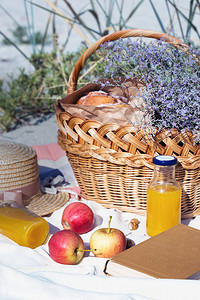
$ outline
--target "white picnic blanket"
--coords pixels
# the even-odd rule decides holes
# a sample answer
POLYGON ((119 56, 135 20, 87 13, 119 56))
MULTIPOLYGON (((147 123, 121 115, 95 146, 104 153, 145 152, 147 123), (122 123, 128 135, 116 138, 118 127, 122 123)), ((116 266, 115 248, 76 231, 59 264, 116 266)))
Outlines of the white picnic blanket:
MULTIPOLYGON (((96 300, 100 299, 107 300, 120 300, 133 299, 138 300, 151 299, 168 300, 200 299, 200 282, 197 280, 179 280, 157 279, 137 279, 131 278, 106 276, 103 271, 106 259, 101 258, 97 258, 90 252, 84 254, 84 257, 80 264, 70 266, 58 264, 51 259, 48 253, 48 244, 43 245, 35 249, 31 249, 17 245, 2 235, 0 235, 0 299, 5 300, 27 300, 44 299, 53 300, 57 299, 82 300, 96 300)), ((112 227, 118 228, 124 232, 127 237, 133 240, 136 244, 148 238, 145 228, 146 217, 130 213, 126 213, 115 209, 108 209, 92 201, 88 201, 83 199, 92 209, 95 215, 95 225, 92 231, 86 234, 81 235, 85 243, 86 248, 89 248, 89 240, 92 233, 100 227, 107 227, 109 216, 112 215, 112 227), (133 231, 128 230, 128 223, 134 217, 138 218, 140 222, 138 230, 133 231)), ((65 206, 56 211, 50 216, 45 218, 48 222, 50 226, 50 234, 62 229, 61 222, 61 216, 65 206)), ((188 225, 200 229, 200 216, 193 219, 187 219, 182 222, 188 225)), ((69 165, 66 164, 65 177, 69 171, 69 178, 73 178, 69 165)), ((70 186, 76 185, 75 180, 70 186)), ((39 163, 44 164, 43 158, 39 163)), ((45 164, 48 165, 47 160, 45 164)))

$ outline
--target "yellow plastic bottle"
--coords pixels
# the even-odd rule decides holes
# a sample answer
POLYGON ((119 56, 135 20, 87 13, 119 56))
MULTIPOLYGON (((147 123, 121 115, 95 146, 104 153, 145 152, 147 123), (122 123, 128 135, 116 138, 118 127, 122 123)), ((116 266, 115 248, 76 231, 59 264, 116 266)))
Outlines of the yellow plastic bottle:
POLYGON ((6 236, 11 239, 15 242, 22 246, 25 246, 33 249, 43 244, 48 236, 49 230, 49 226, 47 221, 24 207, 13 201, 8 201, 0 205, 0 233, 6 236))
POLYGON ((175 157, 166 155, 161 155, 153 158, 153 162, 155 166, 154 169, 153 179, 149 185, 147 191, 147 217, 146 226, 147 234, 152 237, 180 223, 181 221, 181 189, 175 178, 175 167, 177 160, 175 157))

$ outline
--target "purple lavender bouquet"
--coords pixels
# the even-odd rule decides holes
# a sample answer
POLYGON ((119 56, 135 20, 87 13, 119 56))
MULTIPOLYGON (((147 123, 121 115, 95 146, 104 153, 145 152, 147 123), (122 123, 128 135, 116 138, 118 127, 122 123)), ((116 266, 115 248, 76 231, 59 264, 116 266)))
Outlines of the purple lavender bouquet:
MULTIPOLYGON (((148 123, 141 119, 140 122, 140 127, 147 131, 152 133, 156 130, 171 129, 173 128, 177 130, 192 133, 196 140, 200 141, 200 51, 190 48, 186 53, 170 44, 163 41, 146 42, 141 39, 132 41, 129 39, 120 39, 113 42, 108 42, 100 47, 100 51, 104 58, 104 62, 101 66, 103 69, 100 77, 109 78, 113 78, 115 85, 126 85, 126 80, 136 78, 145 85, 138 92, 138 97, 141 97, 143 101, 143 118, 148 119, 148 123), (124 77, 123 83, 116 80, 120 77, 124 77)), ((130 99, 130 104, 133 105, 135 99, 130 99)))

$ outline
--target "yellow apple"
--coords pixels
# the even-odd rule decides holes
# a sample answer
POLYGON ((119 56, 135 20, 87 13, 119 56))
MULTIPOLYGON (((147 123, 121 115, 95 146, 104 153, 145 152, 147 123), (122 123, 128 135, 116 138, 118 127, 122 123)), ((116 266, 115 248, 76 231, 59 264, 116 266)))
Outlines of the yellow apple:
POLYGON ((125 250, 126 248, 126 238, 124 234, 121 230, 114 228, 110 228, 111 217, 110 216, 109 224, 108 228, 102 228, 95 231, 92 235, 90 239, 90 248, 94 255, 98 257, 105 258, 109 258, 125 250))

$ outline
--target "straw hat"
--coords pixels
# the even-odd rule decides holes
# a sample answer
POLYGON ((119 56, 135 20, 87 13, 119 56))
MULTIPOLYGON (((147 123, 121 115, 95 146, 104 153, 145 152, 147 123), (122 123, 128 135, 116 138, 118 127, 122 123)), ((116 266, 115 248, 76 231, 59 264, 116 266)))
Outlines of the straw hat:
POLYGON ((44 194, 41 192, 40 185, 39 170, 37 156, 36 151, 32 148, 28 146, 8 141, 4 141, 0 140, 0 200, 6 201, 7 200, 14 200, 22 204, 32 211, 41 216, 49 214, 61 207, 68 201, 69 197, 67 192, 59 192, 55 194, 44 194))

